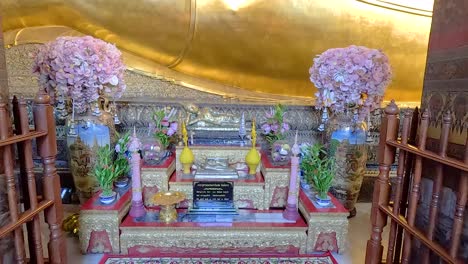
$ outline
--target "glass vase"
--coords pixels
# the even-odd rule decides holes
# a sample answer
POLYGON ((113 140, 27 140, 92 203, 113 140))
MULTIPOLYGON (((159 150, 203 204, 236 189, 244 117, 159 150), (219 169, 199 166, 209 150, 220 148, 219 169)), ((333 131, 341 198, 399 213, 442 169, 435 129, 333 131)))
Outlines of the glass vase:
POLYGON ((274 141, 271 145, 271 160, 273 165, 277 165, 279 166, 286 165, 289 163, 291 155, 291 149, 290 145, 287 140, 276 140, 278 141, 274 141))
POLYGON ((113 117, 110 113, 103 111, 98 115, 91 110, 81 114, 72 114, 68 120, 67 143, 69 159, 69 166, 80 202, 83 203, 101 188, 94 175, 94 166, 98 147, 108 145, 112 148, 115 141, 115 135, 116 133, 114 125, 113 117))
POLYGON ((148 136, 142 140, 142 150, 141 148, 143 159, 143 163, 144 165, 153 166, 161 164, 170 154, 170 151, 159 142, 158 140, 151 136, 148 136))
POLYGON ((355 204, 358 198, 366 168, 367 158, 366 133, 367 128, 365 122, 358 121, 356 111, 345 111, 345 113, 335 116, 330 120, 328 133, 330 140, 329 142, 330 154, 334 156, 336 161, 336 174, 330 191, 344 206, 350 213, 350 218, 356 214, 355 204))

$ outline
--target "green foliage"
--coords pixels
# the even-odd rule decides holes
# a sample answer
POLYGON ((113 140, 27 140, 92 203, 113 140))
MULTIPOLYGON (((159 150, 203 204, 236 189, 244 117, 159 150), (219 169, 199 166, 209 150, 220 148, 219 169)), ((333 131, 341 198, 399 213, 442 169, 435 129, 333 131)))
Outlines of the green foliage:
POLYGON ((286 131, 289 130, 289 124, 284 123, 284 116, 286 112, 286 108, 285 106, 281 104, 276 104, 274 112, 268 113, 267 114, 267 120, 266 124, 262 125, 263 129, 265 125, 266 126, 271 128, 270 132, 264 134, 265 139, 270 145, 276 141, 278 140, 282 140, 286 138, 286 136, 281 132, 282 128, 286 131), (275 131, 274 132, 272 128, 273 126, 277 126, 277 130, 275 131))
POLYGON ((105 146, 99 146, 96 155, 96 159, 94 169, 94 174, 102 189, 103 195, 110 195, 112 192, 112 186, 115 179, 120 175, 123 168, 113 162, 113 150, 107 145, 105 146))
POLYGON ((281 104, 277 104, 275 107, 275 111, 273 117, 274 121, 275 119, 277 123, 281 125, 283 122, 284 115, 286 111, 286 107, 281 104))
POLYGON ((264 135, 266 141, 271 145, 275 142, 279 140, 282 140, 286 138, 284 134, 280 133, 275 134, 271 133, 264 135))
MULTIPOLYGON (((320 198, 326 198, 329 189, 332 183, 336 170, 336 165, 335 161, 334 156, 329 156, 323 145, 317 143, 313 145, 306 148, 305 154, 302 159, 301 168, 304 173, 306 179, 308 183, 312 184, 316 191, 317 191, 320 198)), ((336 146, 335 147, 332 141, 331 149, 330 153, 334 153, 336 146)))
POLYGON ((162 125, 162 122, 165 117, 165 111, 163 110, 158 110, 153 113, 153 117, 152 117, 155 124, 155 131, 154 135, 156 139, 160 142, 163 148, 167 148, 169 146, 170 140, 170 136, 167 135, 167 130, 168 128, 162 125))
MULTIPOLYGON (((130 139, 130 132, 128 132, 118 139, 115 149, 116 154, 115 156, 114 165, 118 165, 120 169, 118 176, 125 175, 129 172, 130 168, 130 167, 126 154, 127 149, 127 145, 130 139)), ((119 136, 121 135, 116 135, 119 136)))

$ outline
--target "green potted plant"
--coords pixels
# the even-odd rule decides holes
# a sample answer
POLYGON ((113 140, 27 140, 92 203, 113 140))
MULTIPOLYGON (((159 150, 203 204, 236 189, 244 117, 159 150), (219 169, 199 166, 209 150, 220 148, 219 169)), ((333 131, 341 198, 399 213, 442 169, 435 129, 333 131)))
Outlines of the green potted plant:
POLYGON ((333 180, 335 173, 336 167, 335 160, 333 155, 329 155, 322 144, 317 143, 307 147, 302 158, 301 165, 301 170, 303 171, 306 181, 312 185, 317 193, 315 197, 317 202, 321 206, 328 206, 331 201, 330 197, 328 196, 328 192, 333 180))
POLYGON ((121 174, 116 176, 118 177, 117 178, 115 182, 115 186, 119 188, 123 188, 127 186, 129 181, 128 174, 128 173, 130 169, 128 158, 128 154, 127 145, 129 141, 130 137, 130 133, 128 131, 127 133, 120 137, 116 144, 115 148, 115 152, 114 165, 119 167, 121 172, 121 174))
POLYGON ((123 169, 120 165, 113 162, 113 151, 108 145, 98 147, 96 154, 96 159, 94 167, 94 174, 102 190, 100 195, 100 199, 101 203, 106 204, 110 204, 115 201, 116 197, 116 192, 113 191, 113 183, 116 178, 121 174, 123 169))

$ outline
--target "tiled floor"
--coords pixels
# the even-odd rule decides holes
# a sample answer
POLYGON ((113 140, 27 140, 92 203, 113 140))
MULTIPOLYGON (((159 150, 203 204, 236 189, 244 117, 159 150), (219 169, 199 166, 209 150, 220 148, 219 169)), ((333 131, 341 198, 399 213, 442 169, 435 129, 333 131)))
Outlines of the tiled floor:
MULTIPOLYGON (((360 264, 364 263, 366 244, 370 234, 370 215, 371 203, 359 203, 357 206, 357 214, 355 218, 350 219, 348 241, 346 251, 343 255, 334 254, 335 257, 340 264, 360 264)), ((102 255, 98 254, 82 255, 79 249, 78 238, 71 236, 67 236, 67 253, 70 264, 89 264, 98 263, 102 255)), ((77 210, 77 206, 65 206, 66 215, 71 213, 77 210)), ((387 240, 384 236, 384 246, 387 240)), ((48 229, 44 224, 44 230, 48 229)))

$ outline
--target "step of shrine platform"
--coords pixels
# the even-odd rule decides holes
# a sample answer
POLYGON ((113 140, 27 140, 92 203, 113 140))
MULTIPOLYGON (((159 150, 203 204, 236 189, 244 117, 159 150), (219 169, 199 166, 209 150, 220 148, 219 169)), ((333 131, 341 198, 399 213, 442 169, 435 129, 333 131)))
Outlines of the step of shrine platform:
POLYGON ((158 221, 159 207, 147 207, 147 213, 144 219, 135 219, 128 215, 131 199, 131 192, 129 187, 119 192, 118 199, 111 205, 102 205, 99 201, 99 193, 97 193, 81 207, 79 222, 80 227, 79 232, 80 247, 83 254, 98 253, 126 254, 130 253, 141 254, 180 252, 229 253, 241 252, 258 254, 277 253, 299 254, 304 252, 308 254, 316 252, 336 252, 342 254, 345 250, 345 242, 347 238, 348 224, 348 211, 330 194, 332 202, 328 207, 319 207, 313 199, 314 194, 306 190, 300 190, 298 209, 301 215, 297 222, 290 222, 282 217, 283 210, 251 210, 239 209, 239 216, 213 215, 189 215, 185 209, 178 209, 178 222, 168 224, 158 221))
MULTIPOLYGON (((257 209, 259 210, 268 209, 269 205, 265 203, 265 183, 261 173, 257 173, 254 175, 248 175, 245 177, 233 180, 233 200, 236 207, 242 209, 257 209)), ((174 172, 169 181, 169 190, 174 191, 180 191, 186 195, 186 199, 177 206, 180 208, 189 208, 192 206, 193 198, 193 186, 194 178, 186 175, 179 171, 180 172, 174 172)))
POLYGON ((249 263, 253 264, 257 263, 268 264, 336 264, 338 263, 330 252, 324 252, 326 253, 304 254, 299 255, 295 254, 225 254, 221 255, 217 254, 181 254, 177 253, 173 254, 160 254, 156 256, 148 254, 126 255, 104 255, 99 264, 134 264, 138 263, 151 264, 244 264, 249 263))
MULTIPOLYGON (((239 178, 234 180, 234 202, 237 208, 264 210, 275 208, 285 208, 288 194, 290 167, 288 164, 278 165, 272 164, 267 153, 261 151, 261 161, 255 175, 249 175, 246 166, 243 170, 238 170, 239 178)), ((178 206, 181 208, 187 208, 191 206, 195 171, 188 175, 184 175, 180 169, 177 169, 178 160, 175 155, 172 155, 160 164, 154 165, 143 164, 141 174, 143 197, 145 206, 150 207, 155 205, 152 198, 157 192, 170 190, 175 191, 180 191, 186 194, 187 200, 183 202, 178 206)), ((235 152, 229 152, 230 149, 224 150, 232 154, 230 158, 242 164, 245 156, 240 155, 234 147, 235 152)), ((203 148, 200 145, 197 149, 200 155, 210 153, 210 149, 203 148)), ((299 181, 297 181, 297 188, 299 188, 299 181)))
POLYGON ((141 218, 126 217, 120 226, 120 253, 133 255, 146 254, 154 255, 175 253, 182 254, 276 254, 289 254, 298 255, 306 252, 307 234, 308 224, 301 218, 297 221, 289 221, 283 218, 281 210, 239 210, 239 215, 195 215, 187 214, 186 210, 178 209, 178 222, 167 224, 159 221, 159 214, 157 210, 148 210, 146 216, 141 218))

